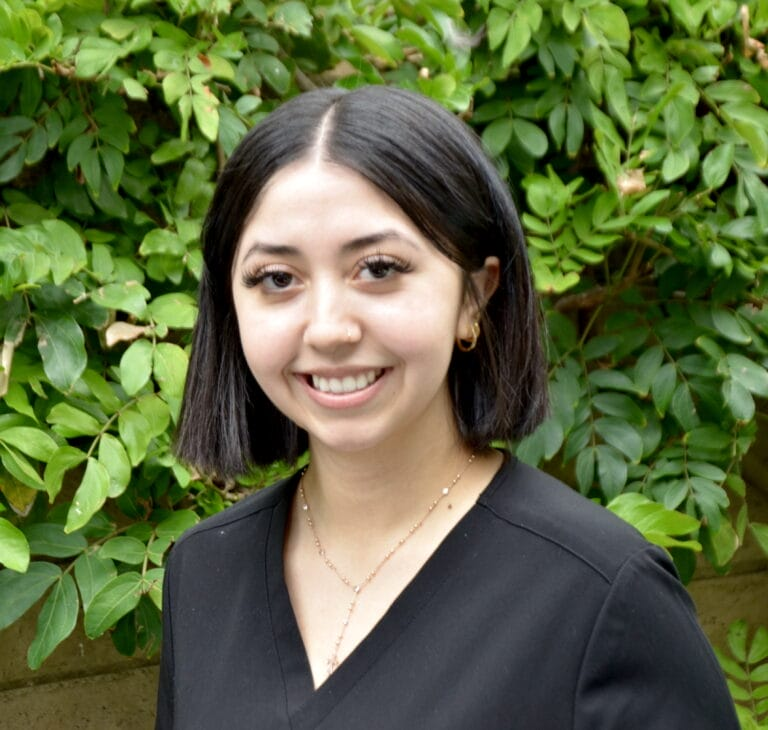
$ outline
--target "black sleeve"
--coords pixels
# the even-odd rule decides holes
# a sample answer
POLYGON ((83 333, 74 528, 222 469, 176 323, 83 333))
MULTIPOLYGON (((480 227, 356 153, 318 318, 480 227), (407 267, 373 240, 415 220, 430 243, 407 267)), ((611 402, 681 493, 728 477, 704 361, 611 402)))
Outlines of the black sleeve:
POLYGON ((735 709, 717 661, 697 622, 692 601, 678 580, 673 566, 662 550, 651 548, 640 552, 629 559, 618 574, 594 627, 583 661, 576 690, 574 714, 574 730, 672 730, 694 728, 698 730, 740 730, 735 709))
POLYGON ((174 690, 173 686, 174 676, 174 665, 171 605, 171 560, 170 555, 166 565, 163 583, 163 610, 162 614, 163 622, 162 645, 159 679, 155 730, 172 730, 174 726, 174 711, 173 702, 174 690))

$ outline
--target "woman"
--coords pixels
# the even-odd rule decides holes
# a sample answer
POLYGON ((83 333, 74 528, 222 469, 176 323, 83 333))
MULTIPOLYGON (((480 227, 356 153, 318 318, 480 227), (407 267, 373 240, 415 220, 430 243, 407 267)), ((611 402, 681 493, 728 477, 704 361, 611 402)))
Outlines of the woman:
POLYGON ((313 91, 286 103, 248 134, 223 171, 206 223, 200 310, 178 436, 178 455, 200 469, 226 478, 280 459, 294 461, 308 448, 309 467, 207 520, 186 534, 171 553, 165 580, 164 641, 157 728, 377 728, 461 729, 738 728, 723 680, 668 558, 621 521, 554 480, 491 447, 492 440, 516 440, 536 427, 545 412, 545 375, 537 309, 520 224, 506 187, 468 129, 445 110, 415 94, 388 88, 313 91))

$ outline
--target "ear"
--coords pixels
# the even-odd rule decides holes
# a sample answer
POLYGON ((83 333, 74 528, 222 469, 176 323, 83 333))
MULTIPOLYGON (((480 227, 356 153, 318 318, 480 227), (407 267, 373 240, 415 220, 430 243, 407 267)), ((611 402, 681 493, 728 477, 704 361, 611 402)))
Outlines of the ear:
POLYGON ((500 280, 500 263, 498 257, 491 256, 486 258, 482 266, 470 274, 477 297, 477 299, 467 292, 458 326, 457 337, 464 339, 471 339, 473 323, 479 319, 479 315, 497 288, 500 280))

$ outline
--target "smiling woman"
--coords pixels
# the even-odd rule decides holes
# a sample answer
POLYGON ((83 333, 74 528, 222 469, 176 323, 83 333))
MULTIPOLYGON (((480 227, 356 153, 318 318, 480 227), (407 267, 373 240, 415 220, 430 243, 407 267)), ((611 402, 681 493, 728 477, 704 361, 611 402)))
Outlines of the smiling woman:
MULTIPOLYGON (((400 444, 438 432, 454 421, 446 378, 456 338, 468 337, 479 306, 465 291, 461 268, 437 250, 395 203, 358 173, 318 157, 295 162, 277 172, 259 198, 243 231, 234 264, 233 298, 243 352, 254 380, 280 412, 308 434, 313 451, 324 448, 345 452, 373 449, 400 450, 400 444)), ((499 271, 499 258, 490 256, 470 278, 484 301, 495 288, 499 271)))
POLYGON ((508 190, 468 129, 448 112, 419 96, 393 88, 316 91, 289 101, 250 132, 228 162, 217 187, 204 232, 205 270, 200 289, 200 312, 178 434, 177 453, 197 468, 228 478, 279 459, 294 461, 308 448, 309 467, 191 529, 175 546, 168 563, 164 588, 164 641, 157 728, 191 728, 550 729, 698 728, 724 730, 738 727, 725 684, 668 557, 611 514, 490 444, 517 440, 535 428, 545 414, 545 376, 538 313, 520 224, 508 190))

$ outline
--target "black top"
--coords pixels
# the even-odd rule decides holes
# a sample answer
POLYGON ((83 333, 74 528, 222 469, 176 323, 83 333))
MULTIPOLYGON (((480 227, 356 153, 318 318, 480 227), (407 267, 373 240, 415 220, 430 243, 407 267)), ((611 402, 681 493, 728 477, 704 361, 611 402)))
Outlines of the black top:
POLYGON ((542 472, 509 460, 365 639, 316 691, 284 580, 282 552, 287 514, 298 479, 296 475, 256 494, 191 529, 175 546, 168 562, 164 588, 164 636, 157 723, 159 729, 375 730, 738 730, 738 723, 720 669, 697 623, 690 600, 663 551, 648 544, 634 529, 542 472))

